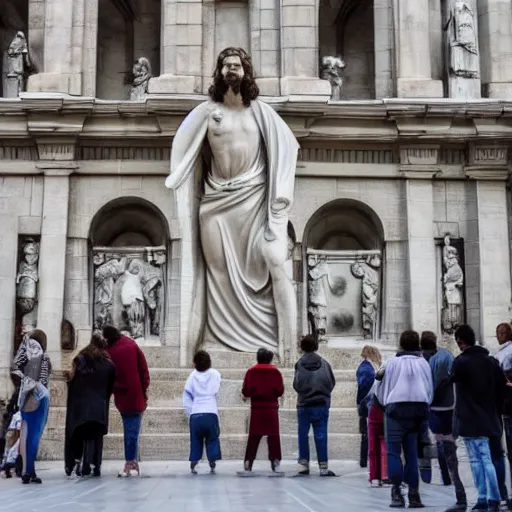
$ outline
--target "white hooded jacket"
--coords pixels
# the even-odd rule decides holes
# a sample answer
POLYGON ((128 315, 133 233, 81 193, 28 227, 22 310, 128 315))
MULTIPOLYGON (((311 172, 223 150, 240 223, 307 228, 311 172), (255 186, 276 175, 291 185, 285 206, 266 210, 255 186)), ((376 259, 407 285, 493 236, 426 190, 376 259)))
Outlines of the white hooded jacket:
POLYGON ((188 417, 194 414, 201 414, 212 413, 218 415, 217 396, 220 388, 221 378, 221 374, 216 370, 211 368, 202 373, 195 370, 191 373, 186 382, 183 394, 183 406, 188 417))

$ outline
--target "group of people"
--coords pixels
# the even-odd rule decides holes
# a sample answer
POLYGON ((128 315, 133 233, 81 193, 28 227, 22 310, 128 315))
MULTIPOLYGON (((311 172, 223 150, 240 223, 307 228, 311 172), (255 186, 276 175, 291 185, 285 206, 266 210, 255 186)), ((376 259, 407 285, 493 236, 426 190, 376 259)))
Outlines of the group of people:
POLYGON ((509 463, 512 470, 512 388, 509 380, 512 376, 512 326, 504 322, 495 329, 500 348, 492 357, 487 349, 477 344, 474 330, 468 325, 460 325, 455 332, 455 340, 461 352, 456 359, 449 350, 438 347, 436 335, 432 332, 405 331, 400 338, 400 347, 396 355, 384 363, 377 348, 367 345, 362 352, 363 360, 356 373, 358 386, 357 401, 360 419, 361 445, 361 467, 369 466, 369 481, 374 486, 381 486, 385 483, 391 484, 391 508, 405 508, 405 500, 402 486, 407 483, 409 508, 423 508, 419 490, 420 474, 425 483, 430 483, 431 473, 424 460, 429 459, 430 431, 435 438, 435 444, 443 485, 454 485, 456 501, 446 512, 466 511, 468 504, 465 488, 459 474, 456 442, 458 437, 462 438, 467 450, 478 499, 472 510, 498 511, 502 502, 512 511, 512 504, 505 480, 505 462, 502 439, 505 432, 509 463))

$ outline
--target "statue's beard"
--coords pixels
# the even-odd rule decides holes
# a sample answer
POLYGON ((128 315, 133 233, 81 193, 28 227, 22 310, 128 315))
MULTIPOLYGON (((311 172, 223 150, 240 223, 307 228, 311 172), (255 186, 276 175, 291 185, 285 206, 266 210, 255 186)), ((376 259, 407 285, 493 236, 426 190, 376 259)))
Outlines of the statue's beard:
POLYGON ((226 74, 224 81, 227 87, 231 89, 235 95, 240 93, 242 80, 240 76, 238 74, 229 72, 231 73, 226 74))

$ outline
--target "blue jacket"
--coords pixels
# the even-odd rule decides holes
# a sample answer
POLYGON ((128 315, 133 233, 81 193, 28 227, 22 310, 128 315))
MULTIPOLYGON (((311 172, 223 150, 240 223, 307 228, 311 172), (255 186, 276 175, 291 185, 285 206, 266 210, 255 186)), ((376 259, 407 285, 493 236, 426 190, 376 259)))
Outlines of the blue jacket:
MULTIPOLYGON (((371 363, 367 360, 363 360, 356 371, 357 389, 356 403, 359 408, 363 401, 370 391, 373 385, 375 378, 375 371, 371 363)), ((366 408, 360 408, 360 415, 364 417, 368 416, 364 412, 366 408)))
POLYGON ((454 360, 453 354, 449 351, 443 348, 439 348, 434 354, 423 353, 425 357, 428 361, 432 371, 434 393, 434 397, 431 406, 431 410, 452 410, 455 405, 454 385, 451 380, 451 372, 454 360))

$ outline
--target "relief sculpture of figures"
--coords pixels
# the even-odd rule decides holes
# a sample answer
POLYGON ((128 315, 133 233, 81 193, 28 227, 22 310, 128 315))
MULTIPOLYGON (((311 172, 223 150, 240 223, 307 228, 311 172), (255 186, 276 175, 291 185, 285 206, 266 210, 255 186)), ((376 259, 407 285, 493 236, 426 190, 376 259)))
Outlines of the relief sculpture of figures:
POLYGON ((37 302, 37 286, 39 279, 38 269, 39 251, 39 244, 32 239, 26 239, 22 247, 22 258, 16 280, 17 288, 16 294, 17 300, 17 305, 22 316, 22 328, 24 332, 31 330, 35 325, 35 319, 31 318, 37 302))
POLYGON ((466 1, 460 0, 450 0, 450 9, 448 21, 445 26, 445 30, 448 35, 448 44, 450 52, 450 74, 458 77, 467 78, 479 78, 479 61, 477 35, 475 28, 475 24, 474 13, 466 1))
POLYGON ((464 322, 463 297, 464 275, 460 265, 458 251, 451 243, 449 235, 446 235, 444 239, 443 256, 444 276, 443 274, 444 296, 444 308, 442 314, 442 325, 443 331, 449 334, 453 333, 458 325, 464 322))
POLYGON ((269 105, 259 100, 250 56, 241 48, 226 48, 218 57, 213 82, 209 90, 210 99, 194 109, 181 124, 173 141, 170 173, 165 185, 174 191, 182 237, 182 261, 187 262, 181 287, 182 335, 189 345, 222 346, 239 351, 254 352, 263 347, 274 351, 278 346, 280 355, 297 340, 297 306, 293 286, 286 272, 288 214, 293 202, 296 164, 299 146, 289 127, 269 105), (204 160, 207 169, 200 169, 204 160))
POLYGON ((322 69, 321 78, 330 82, 332 90, 331 95, 331 100, 341 100, 341 92, 343 81, 342 72, 345 67, 345 62, 339 57, 327 56, 322 59, 322 69))
POLYGON ((381 260, 379 256, 375 255, 370 257, 364 262, 356 262, 352 264, 351 271, 354 277, 362 280, 362 325, 365 338, 375 338, 375 332, 377 325, 378 297, 379 287, 379 271, 381 264, 381 260))
POLYGON ((4 60, 6 64, 7 68, 3 76, 3 93, 4 97, 8 97, 17 98, 19 94, 25 90, 25 85, 29 74, 32 70, 32 66, 28 50, 28 44, 23 32, 19 31, 16 34, 6 52, 4 60))
POLYGON ((152 76, 151 69, 151 65, 148 59, 144 57, 140 57, 135 63, 133 67, 133 77, 134 75, 132 86, 130 92, 130 100, 140 100, 145 98, 145 96, 148 92, 148 87, 149 81, 152 76))
POLYGON ((328 270, 325 256, 308 255, 308 317, 313 335, 320 341, 324 341, 327 327, 327 298, 326 291, 328 284, 328 270))

